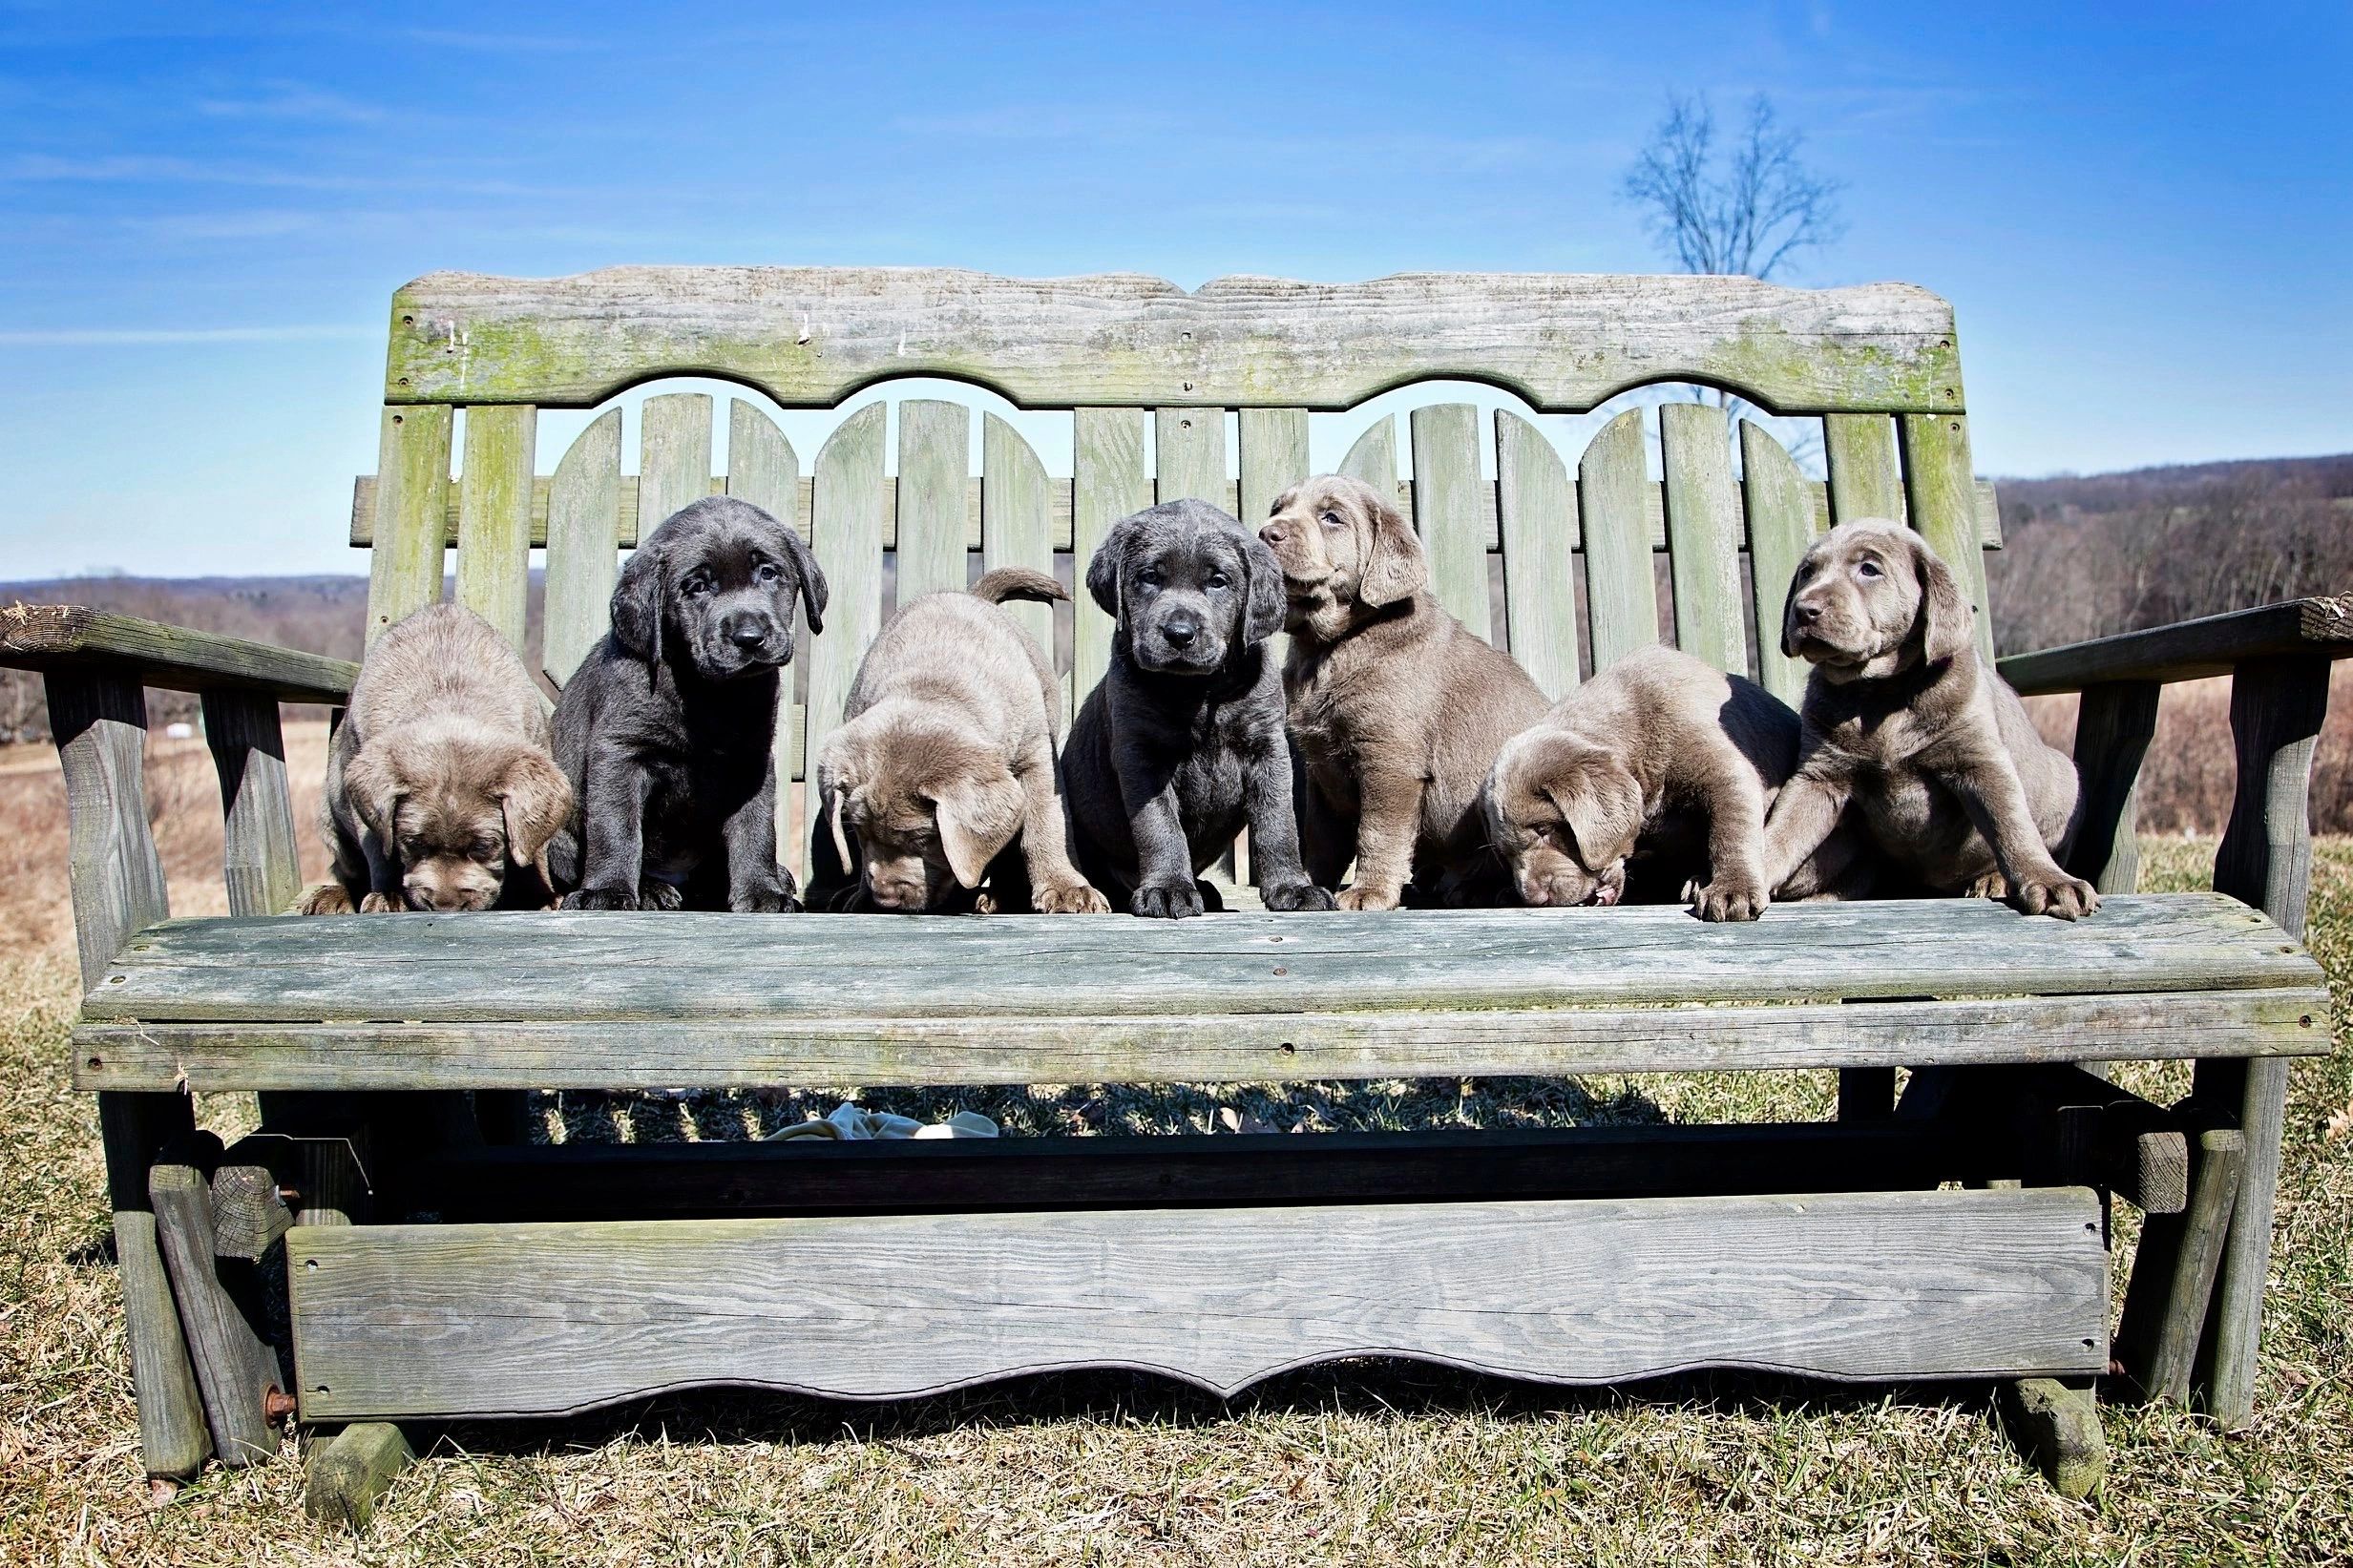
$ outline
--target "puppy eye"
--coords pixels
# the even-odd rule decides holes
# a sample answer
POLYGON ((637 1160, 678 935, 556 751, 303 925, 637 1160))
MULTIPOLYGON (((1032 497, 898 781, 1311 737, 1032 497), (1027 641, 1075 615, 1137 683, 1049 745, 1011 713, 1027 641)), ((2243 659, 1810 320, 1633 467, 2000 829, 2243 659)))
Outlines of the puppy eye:
POLYGON ((1874 578, 1883 575, 1881 568, 1876 560, 1866 557, 1858 560, 1856 569, 1859 575, 1865 577, 1874 578))
POLYGON ((1336 512, 1328 511, 1321 513, 1319 520, 1323 527, 1332 530, 1337 530, 1344 526, 1342 521, 1336 512))
POLYGON ((754 574, 755 580, 763 584, 773 583, 781 577, 781 570, 774 562, 764 562, 758 566, 754 574))
POLYGON ((1206 581, 1206 586, 1211 590, 1224 590, 1230 586, 1229 577, 1224 573, 1210 573, 1206 581))
POLYGON ((682 592, 690 596, 701 596, 710 592, 711 582, 707 578, 697 576, 686 579, 682 585, 682 592))

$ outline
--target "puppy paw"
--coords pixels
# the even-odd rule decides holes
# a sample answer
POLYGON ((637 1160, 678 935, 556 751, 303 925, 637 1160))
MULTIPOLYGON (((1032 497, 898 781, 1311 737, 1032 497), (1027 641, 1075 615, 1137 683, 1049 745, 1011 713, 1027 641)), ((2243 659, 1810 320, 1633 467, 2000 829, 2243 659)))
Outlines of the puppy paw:
POLYGON ((2007 900, 2010 896, 2009 883, 2000 871, 1996 870, 1987 873, 1971 883, 1965 890, 1965 896, 1999 901, 2007 900))
POLYGON ((1768 898, 1761 886, 1723 878, 1693 890, 1691 904, 1698 918, 1710 922, 1745 922, 1758 920, 1767 906, 1768 898))
MULTIPOLYGON (((1036 911, 1042 914, 1109 914, 1110 904, 1102 892, 1082 880, 1063 884, 1048 884, 1036 889, 1032 901, 1036 911)), ((1138 909, 1135 912, 1142 914, 1145 910, 1138 909)))
POLYGON ((635 892, 620 889, 583 888, 566 895, 558 907, 567 910, 588 910, 600 911, 634 910, 639 908, 639 898, 635 892))
POLYGON ((1204 911, 1204 905, 1197 887, 1190 881, 1166 885, 1149 885, 1139 888, 1131 898, 1130 912, 1138 917, 1177 919, 1200 916, 1204 911))
POLYGON ((405 906, 392 900, 389 895, 372 890, 364 896, 359 907, 361 913, 382 913, 400 912, 405 906))
POLYGON ((348 914, 354 912, 354 907, 347 891, 340 883, 330 881, 311 889, 298 906, 298 913, 305 915, 348 914))
POLYGON ((1268 910, 1276 912, 1327 911, 1336 909, 1335 901, 1332 893, 1309 881, 1262 888, 1262 903, 1268 910))
POLYGON ((683 909, 683 894, 681 887, 657 879, 645 879, 640 883, 637 909, 649 911, 671 912, 683 909))
POLYGON ((1397 909, 1399 904, 1399 890, 1380 889, 1359 884, 1339 893, 1335 901, 1337 909, 1349 911, 1385 911, 1397 909))
POLYGON ((2016 887, 2012 900, 2016 908, 2028 915, 2041 914, 2070 921, 2095 912, 2099 907, 2098 895, 2088 882, 2058 872, 2048 876, 2031 874, 2016 887))
POLYGON ((768 914, 804 912, 804 907, 801 900, 782 887, 750 890, 731 897, 728 905, 731 912, 768 914))

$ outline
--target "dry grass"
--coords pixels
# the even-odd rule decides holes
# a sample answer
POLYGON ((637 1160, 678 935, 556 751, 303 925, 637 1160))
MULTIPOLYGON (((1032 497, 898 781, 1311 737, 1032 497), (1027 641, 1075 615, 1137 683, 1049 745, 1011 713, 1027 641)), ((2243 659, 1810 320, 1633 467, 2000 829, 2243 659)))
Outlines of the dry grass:
MULTIPOLYGON (((1845 1390, 1744 1376, 1685 1377, 1616 1391, 1561 1391, 1397 1364, 1354 1365, 1288 1375, 1230 1403, 1127 1374, 1051 1377, 878 1409, 728 1393, 660 1399, 577 1421, 420 1431, 428 1457, 400 1479, 366 1539, 311 1527, 300 1512, 301 1454, 235 1474, 211 1470, 161 1514, 145 1512, 92 1107, 66 1087, 64 1037, 74 988, 62 930, 19 876, 62 880, 61 823, 39 830, 0 761, 0 839, 15 856, 0 909, 17 956, 0 964, 0 1558, 11 1562, 994 1562, 2008 1561, 2342 1561, 2353 1557, 2353 1398, 2346 1382, 2353 1199, 2343 1124, 2353 1114, 2353 1069, 2344 1054, 2296 1068, 2260 1406, 2253 1431, 2229 1439, 2174 1411, 2107 1411, 2115 1464, 2103 1498, 2069 1504, 2020 1463, 1998 1430, 1984 1388, 1845 1390)), ((1067 1089, 889 1097, 913 1111, 973 1103, 1020 1131, 1208 1129, 1226 1107, 1281 1128, 1822 1115, 1829 1088, 1819 1074, 1701 1077, 1185 1087, 1163 1092, 1067 1089)), ((615 1098, 564 1106, 566 1136, 728 1136, 805 1110, 802 1103, 615 1098)), ((2312 939, 2341 988, 2353 970, 2353 842, 2332 841, 2321 850, 2312 939)), ((166 827, 179 908, 221 896, 199 832, 166 827)), ((2202 886, 2213 845, 2151 842, 2150 886, 2202 886)), ((211 1124, 233 1128, 245 1107, 223 1098, 200 1108, 211 1124)), ((2145 1092, 2178 1093, 2180 1069, 2142 1073, 2145 1092)))

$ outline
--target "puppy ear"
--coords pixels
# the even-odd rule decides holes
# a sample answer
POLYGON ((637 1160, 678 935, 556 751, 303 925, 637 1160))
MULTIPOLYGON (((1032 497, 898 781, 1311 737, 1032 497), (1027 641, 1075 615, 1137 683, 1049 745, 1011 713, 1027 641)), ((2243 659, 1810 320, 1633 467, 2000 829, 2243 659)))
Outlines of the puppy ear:
POLYGON ((361 820, 376 836, 389 854, 395 843, 394 822, 404 788, 394 760, 394 747, 388 740, 380 739, 361 748, 345 766, 344 781, 347 799, 361 820))
POLYGON ((799 590, 810 636, 818 635, 823 630, 823 615, 829 603, 830 592, 828 582, 812 553, 792 528, 780 522, 777 526, 785 548, 793 564, 799 582, 799 590))
POLYGON ((662 601, 667 590, 666 559, 660 544, 641 545, 623 568, 610 602, 611 628, 616 640, 625 650, 650 663, 660 662, 662 648, 662 601))
POLYGON ((1784 658, 1795 659, 1798 657, 1796 635, 1797 627, 1795 611, 1795 603, 1806 568, 1813 556, 1810 551, 1796 568, 1784 597, 1784 607, 1780 635, 1780 649, 1784 658))
POLYGON ((1601 871, 1632 853, 1642 824, 1641 794, 1630 774, 1614 759, 1586 752, 1544 778, 1542 787, 1561 813, 1576 842, 1577 859, 1589 871, 1601 871))
POLYGON ((1086 585, 1090 595, 1103 611, 1116 619, 1122 614, 1119 600, 1122 561, 1135 531, 1128 520, 1123 520, 1110 530, 1090 558, 1086 575, 1086 585))
POLYGON ((1922 596, 1919 614, 1925 660, 1934 663, 1949 661, 1970 648, 1973 640, 1972 608, 1960 591, 1953 574, 1926 543, 1914 534, 1912 546, 1922 596))
POLYGON ((837 784, 825 796, 828 822, 840 867, 845 874, 854 871, 859 864, 851 851, 843 812, 848 790, 837 784))
POLYGON ((851 853, 844 817, 846 799, 855 784, 846 774, 844 759, 847 748, 842 742, 841 732, 837 731, 827 742, 819 758, 816 782, 841 871, 854 878, 858 873, 859 862, 851 853))
POLYGON ((1364 555, 1359 565, 1356 597, 1366 605, 1377 608, 1407 598, 1427 584, 1428 573, 1426 556, 1420 543, 1393 503, 1368 485, 1359 491, 1370 517, 1364 555))
POLYGON ((1247 592, 1242 639, 1246 643, 1259 642, 1282 629, 1286 617, 1287 602, 1281 569, 1270 548, 1253 534, 1247 534, 1243 548, 1247 592))
POLYGON ((501 803, 510 868, 528 864, 551 889, 555 884, 546 858, 549 844, 570 820, 575 797, 568 779, 544 753, 529 747, 518 752, 504 777, 501 803))
POLYGON ((939 789, 933 797, 939 838, 953 872, 962 889, 977 888, 991 861, 1009 845, 1020 826, 1024 800, 1019 786, 1010 774, 1001 770, 987 776, 966 774, 939 789))

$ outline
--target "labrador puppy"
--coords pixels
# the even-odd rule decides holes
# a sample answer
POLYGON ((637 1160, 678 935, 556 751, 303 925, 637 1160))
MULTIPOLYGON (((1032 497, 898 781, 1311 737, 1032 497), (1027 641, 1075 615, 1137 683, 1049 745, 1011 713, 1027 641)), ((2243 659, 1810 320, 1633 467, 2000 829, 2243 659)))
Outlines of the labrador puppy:
POLYGON ((573 789, 549 754, 549 726, 538 688, 507 640, 483 618, 454 604, 436 604, 415 612, 386 631, 368 652, 331 746, 323 797, 323 835, 332 851, 333 879, 308 894, 305 913, 477 910, 492 908, 544 908, 553 898, 547 848, 573 811, 573 789))
MULTIPOLYGON (((1669 897, 1686 887, 1695 914, 1707 921, 1754 921, 1769 902, 1762 839, 1769 804, 1796 768, 1800 730, 1798 716, 1761 686, 1663 645, 1630 655, 1563 699, 1540 723, 1503 745, 1489 773, 1481 802, 1492 845, 1507 865, 1522 901, 1531 906, 1614 905, 1628 898, 1629 868, 1669 897)), ((1860 888, 1854 837, 1841 829, 1782 888, 1782 897, 1853 896, 1860 888)))
POLYGON ((1348 909, 1394 909, 1414 882, 1418 899, 1450 906, 1509 903, 1510 880, 1490 847, 1479 801, 1489 768, 1505 741, 1542 720, 1548 704, 1517 662, 1469 632, 1427 593, 1428 565, 1418 540, 1390 500, 1355 479, 1326 474, 1287 489, 1259 533, 1283 570, 1291 644, 1284 675, 1290 720, 1307 780, 1300 812, 1308 870, 1319 885, 1335 888, 1353 854, 1356 878, 1338 902, 1348 909))
POLYGON ((1265 645, 1284 618, 1281 576, 1271 554, 1235 517, 1202 501, 1187 499, 1157 505, 1116 523, 1089 560, 1088 593, 1115 620, 1109 667, 1074 720, 1062 764, 1077 859, 1090 880, 1137 916, 1181 918, 1201 914, 1216 895, 1198 878, 1247 823, 1253 873, 1267 909, 1282 911, 1330 909, 1334 901, 1310 879, 1302 866, 1279 673, 1265 645))
POLYGON ((555 715, 556 755, 579 799, 574 826, 557 840, 551 858, 568 909, 695 909, 771 912, 798 909, 793 880, 776 860, 772 752, 781 669, 791 659, 796 595, 813 635, 820 631, 829 589, 816 562, 793 532, 764 510, 737 498, 715 496, 692 502, 645 536, 624 568, 611 601, 612 631, 589 653, 561 694, 555 715))
POLYGON ((2071 920, 2097 910, 2098 899, 2089 883, 2065 873, 2057 862, 2075 827, 2079 784, 2071 760, 2043 743, 2017 695, 1977 659, 1969 607, 1946 566, 1916 533, 1893 521, 1867 519, 1840 525, 1813 545, 1797 567, 1785 611, 1781 645, 1813 665, 1801 709, 1802 730, 1798 770, 1773 805, 1766 834, 1766 868, 1776 887, 1811 856, 1851 801, 1877 851, 1933 892, 2003 891, 2024 911, 2071 920))
POLYGON ((1075 869, 1068 855, 1063 806, 1056 785, 1055 743, 1060 732, 1061 687, 1046 654, 1000 605, 1011 597, 1050 603, 1069 596, 1049 575, 1026 569, 1001 569, 985 575, 970 591, 926 594, 900 609, 862 659, 846 703, 845 721, 821 747, 816 774, 826 826, 813 836, 811 903, 820 908, 921 911, 971 905, 973 892, 987 879, 990 908, 998 912, 1108 913, 1110 905, 1075 869))

